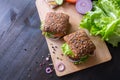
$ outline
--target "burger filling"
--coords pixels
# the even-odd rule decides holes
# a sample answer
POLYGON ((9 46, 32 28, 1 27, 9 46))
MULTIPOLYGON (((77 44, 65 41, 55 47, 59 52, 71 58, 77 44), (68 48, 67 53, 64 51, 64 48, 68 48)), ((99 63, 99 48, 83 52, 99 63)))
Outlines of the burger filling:
MULTIPOLYGON (((72 58, 76 57, 75 56, 74 54, 67 43, 64 43, 62 46, 62 50, 64 55, 69 56, 72 58)), ((86 62, 89 57, 89 55, 85 55, 81 57, 80 56, 79 60, 74 61, 74 64, 80 64, 86 62)))
POLYGON ((40 30, 44 32, 42 32, 43 35, 49 38, 59 38, 63 36, 64 36, 64 34, 58 33, 46 32, 43 31, 44 26, 43 28, 43 23, 41 23, 40 30))

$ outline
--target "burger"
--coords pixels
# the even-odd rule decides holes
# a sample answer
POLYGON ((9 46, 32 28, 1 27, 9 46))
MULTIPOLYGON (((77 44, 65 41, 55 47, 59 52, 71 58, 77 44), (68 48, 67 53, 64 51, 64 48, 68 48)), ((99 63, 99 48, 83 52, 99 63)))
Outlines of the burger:
POLYGON ((87 60, 90 56, 90 54, 94 53, 94 51, 96 48, 94 44, 90 39, 84 30, 79 30, 75 32, 68 35, 64 36, 64 39, 66 43, 65 42, 62 46, 62 50, 64 54, 65 55, 69 57, 70 61, 75 62, 73 63, 78 64, 86 62, 87 60))
POLYGON ((63 13, 52 12, 48 12, 46 15, 45 20, 42 25, 41 27, 42 33, 43 35, 49 38, 60 38, 66 35, 69 27, 69 16, 67 14, 63 13))

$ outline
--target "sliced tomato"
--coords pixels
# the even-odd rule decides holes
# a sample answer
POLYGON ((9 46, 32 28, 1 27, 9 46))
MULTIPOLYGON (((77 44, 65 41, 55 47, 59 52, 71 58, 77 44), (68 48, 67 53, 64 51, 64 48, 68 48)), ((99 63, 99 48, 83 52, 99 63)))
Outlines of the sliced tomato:
POLYGON ((76 0, 64 0, 67 2, 72 3, 76 3, 78 1, 76 0))
POLYGON ((63 34, 54 34, 54 37, 59 37, 63 36, 63 34))

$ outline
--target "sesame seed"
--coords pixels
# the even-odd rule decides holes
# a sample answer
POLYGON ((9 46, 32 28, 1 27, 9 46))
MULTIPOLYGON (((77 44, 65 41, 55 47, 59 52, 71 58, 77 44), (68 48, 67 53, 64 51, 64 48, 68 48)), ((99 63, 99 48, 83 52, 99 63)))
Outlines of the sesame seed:
POLYGON ((53 53, 54 54, 55 54, 54 50, 53 53))
POLYGON ((58 48, 56 45, 55 48, 58 48))

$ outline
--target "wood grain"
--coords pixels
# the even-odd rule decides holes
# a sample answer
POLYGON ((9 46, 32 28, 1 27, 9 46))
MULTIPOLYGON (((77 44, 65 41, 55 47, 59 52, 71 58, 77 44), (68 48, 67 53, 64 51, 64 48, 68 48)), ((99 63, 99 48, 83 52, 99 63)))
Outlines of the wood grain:
MULTIPOLYGON (((85 69, 89 67, 94 66, 98 64, 106 62, 110 60, 112 59, 110 58, 112 58, 108 49, 104 41, 103 41, 98 37, 91 36, 89 35, 94 44, 95 44, 96 48, 95 52, 95 56, 90 57, 88 61, 86 63, 79 65, 77 65, 77 66, 70 62, 66 56, 61 56, 62 53, 61 46, 64 42, 63 40, 52 40, 48 38, 46 38, 47 42, 51 55, 52 59, 55 69, 56 73, 58 76, 62 76, 78 71, 85 69), (65 64, 66 69, 64 70, 66 71, 60 72, 56 69, 56 64, 57 66, 58 62, 63 62, 61 63, 65 64), (58 49, 57 49, 55 54, 53 54, 53 50, 52 46, 58 46, 58 49), (61 60, 62 58, 62 61, 58 59, 57 58, 58 56, 61 60), (52 44, 54 45, 51 45, 52 44)), ((40 17, 43 22, 45 19, 46 13, 51 11, 62 12, 68 14, 70 17, 70 22, 71 26, 70 33, 73 32, 74 32, 79 29, 79 24, 82 18, 82 15, 78 14, 75 9, 74 5, 68 4, 66 3, 62 6, 54 10, 49 7, 45 1, 46 0, 37 0, 36 3, 39 14, 40 17)))

